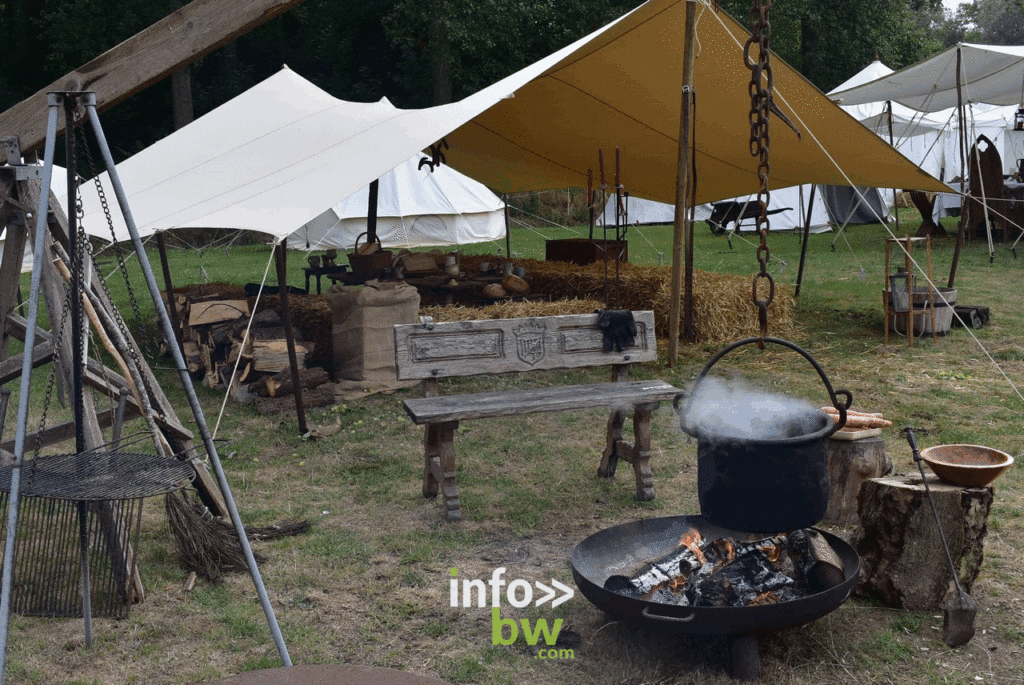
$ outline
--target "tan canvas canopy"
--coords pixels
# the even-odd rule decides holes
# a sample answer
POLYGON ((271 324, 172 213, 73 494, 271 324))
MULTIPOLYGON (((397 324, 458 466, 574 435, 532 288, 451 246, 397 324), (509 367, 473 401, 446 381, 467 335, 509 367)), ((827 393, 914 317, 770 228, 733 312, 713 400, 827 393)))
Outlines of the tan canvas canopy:
MULTIPOLYGON (((589 167, 597 171, 599 147, 605 150, 606 172, 616 145, 622 150, 624 185, 635 194, 670 202, 674 201, 686 1, 650 0, 603 31, 588 37, 540 74, 521 84, 509 76, 506 97, 448 135, 450 163, 465 173, 501 191, 585 186, 589 167)), ((832 103, 822 92, 776 57, 772 58, 776 103, 801 132, 801 139, 777 117, 771 119, 771 185, 778 188, 807 183, 941 190, 945 188, 832 103)), ((743 46, 750 33, 725 13, 699 3, 695 71, 698 204, 757 191, 755 161, 749 151, 749 72, 743 64, 743 46)))
MULTIPOLYGON (((272 234, 279 240, 443 137, 451 146, 444 151, 450 166, 498 191, 513 191, 586 186, 588 168, 598 176, 598 149, 604 149, 609 183, 616 145, 621 149, 623 182, 632 195, 674 202, 678 146, 685 1, 651 0, 612 24, 456 103, 419 110, 402 110, 383 103, 353 103, 335 99, 286 69, 117 166, 141 234, 187 226, 248 228, 272 234)), ((806 183, 904 188, 939 191, 947 189, 843 111, 792 69, 776 58, 773 65, 776 103, 800 130, 800 138, 774 116, 771 129, 771 184, 774 189, 806 183)), ((698 4, 696 75, 697 204, 740 196, 758 190, 754 159, 749 153, 749 71, 744 67, 742 47, 750 33, 723 12, 716 11, 704 0, 698 4)), ((83 189, 86 225, 104 225, 96 192, 83 189)))

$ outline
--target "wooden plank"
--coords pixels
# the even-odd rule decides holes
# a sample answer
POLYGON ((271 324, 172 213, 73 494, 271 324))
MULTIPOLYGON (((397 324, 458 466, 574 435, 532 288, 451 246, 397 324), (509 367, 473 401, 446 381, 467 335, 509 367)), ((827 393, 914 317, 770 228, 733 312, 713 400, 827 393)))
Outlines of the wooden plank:
POLYGON ((849 431, 841 429, 832 434, 830 438, 834 440, 849 441, 853 441, 881 435, 882 428, 869 428, 849 431))
MULTIPOLYGON (((23 353, 20 353, 7 359, 0 363, 0 385, 4 385, 19 377, 22 373, 23 353)), ((34 369, 45 363, 51 362, 53 355, 53 347, 51 342, 43 342, 33 346, 32 368, 34 369)))
MULTIPOLYGON (((104 366, 95 359, 89 357, 84 375, 85 384, 107 395, 117 395, 121 388, 128 388, 129 384, 125 378, 116 372, 104 366)), ((176 414, 172 412, 163 415, 157 414, 154 418, 159 425, 178 440, 189 442, 193 439, 193 434, 178 421, 176 414)), ((26 319, 13 314, 8 317, 7 328, 11 335, 22 341, 24 338, 26 319)), ((36 328, 37 345, 52 345, 51 335, 47 330, 36 328)), ((127 398, 127 405, 137 410, 137 403, 131 392, 127 398)), ((143 368, 149 368, 143 364, 143 368)))
MULTIPOLYGON (((294 6, 303 0, 195 0, 187 5, 47 86, 0 115, 0 135, 13 135, 18 137, 23 155, 36 150, 44 143, 47 112, 47 93, 51 91, 68 91, 89 90, 95 92, 97 111, 102 112, 294 6)), ((63 130, 63 120, 58 125, 58 133, 63 130)))
MULTIPOLYGON (((44 448, 70 440, 75 438, 75 425, 73 419, 62 423, 46 427, 40 432, 34 432, 26 436, 25 441, 26 454, 35 449, 37 439, 41 439, 41 447, 44 448)), ((100 429, 106 429, 113 425, 116 409, 112 408, 97 412, 96 417, 100 429)), ((125 420, 141 416, 135 407, 129 404, 125 408, 125 420)), ((13 451, 15 439, 11 438, 0 443, 0 450, 13 451)))
POLYGON ((447 422, 599 407, 608 407, 670 401, 681 391, 661 380, 648 380, 565 386, 407 399, 403 403, 408 414, 416 424, 447 422))
POLYGON ((408 380, 566 368, 573 368, 655 361, 657 357, 653 311, 634 312, 637 330, 636 345, 621 352, 605 352, 602 331, 597 327, 597 314, 570 315, 491 320, 395 325, 395 356, 399 379, 408 380))
MULTIPOLYGON (((0 173, 0 228, 6 227, 3 257, 0 266, 0 320, 6 318, 7 314, 15 309, 24 250, 27 233, 26 227, 22 225, 16 226, 6 224, 15 205, 3 198, 13 198, 18 195, 13 173, 0 173)), ((4 331, 0 337, 0 360, 7 357, 9 340, 5 328, 0 327, 0 331, 4 331)))

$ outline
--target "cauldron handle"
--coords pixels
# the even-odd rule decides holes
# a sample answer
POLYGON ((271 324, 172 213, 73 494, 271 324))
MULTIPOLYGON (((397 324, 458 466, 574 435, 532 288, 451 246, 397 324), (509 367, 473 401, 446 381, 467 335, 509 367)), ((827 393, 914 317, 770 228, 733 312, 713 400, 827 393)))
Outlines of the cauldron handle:
POLYGON ((658 621, 677 623, 683 623, 692 621, 696 615, 696 611, 692 611, 689 615, 680 617, 668 616, 659 614, 651 613, 649 606, 645 606, 641 613, 642 617, 658 621))
POLYGON ((714 355, 701 372, 695 382, 690 392, 689 397, 683 412, 679 413, 679 404, 686 394, 678 393, 672 402, 682 421, 688 415, 693 401, 697 394, 697 389, 714 365, 722 358, 739 347, 756 343, 767 342, 787 347, 799 353, 812 365, 819 375, 828 393, 832 406, 836 408, 840 416, 838 422, 834 422, 831 428, 824 437, 830 436, 845 425, 847 417, 847 411, 852 404, 853 399, 850 391, 844 389, 834 390, 828 378, 820 364, 804 349, 793 343, 784 339, 768 337, 753 337, 740 340, 729 345, 714 355), (840 403, 837 395, 845 395, 845 403, 840 403))

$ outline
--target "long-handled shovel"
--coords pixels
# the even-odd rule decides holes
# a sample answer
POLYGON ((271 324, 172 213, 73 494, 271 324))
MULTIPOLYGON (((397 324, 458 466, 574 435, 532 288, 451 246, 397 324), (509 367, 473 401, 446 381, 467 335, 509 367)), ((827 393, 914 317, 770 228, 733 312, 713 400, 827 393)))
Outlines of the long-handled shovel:
POLYGON ((950 589, 944 600, 944 612, 943 641, 952 648, 963 646, 971 640, 975 633, 974 623, 978 609, 976 602, 960 586, 955 565, 952 559, 942 528, 937 508, 933 499, 923 467, 915 436, 911 427, 906 427, 906 436, 913 453, 913 458, 921 473, 928 499, 932 509, 946 556, 949 562, 955 587, 950 589))

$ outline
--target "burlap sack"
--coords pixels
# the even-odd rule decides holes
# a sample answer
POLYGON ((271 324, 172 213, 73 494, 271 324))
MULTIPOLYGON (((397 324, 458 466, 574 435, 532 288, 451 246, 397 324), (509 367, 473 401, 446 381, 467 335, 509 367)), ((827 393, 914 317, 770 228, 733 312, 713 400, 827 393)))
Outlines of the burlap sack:
POLYGON ((416 288, 403 282, 382 282, 372 279, 362 287, 333 286, 326 296, 332 311, 332 343, 335 376, 340 380, 392 382, 398 379, 394 358, 394 342, 393 325, 401 323, 417 323, 420 297, 416 288))

